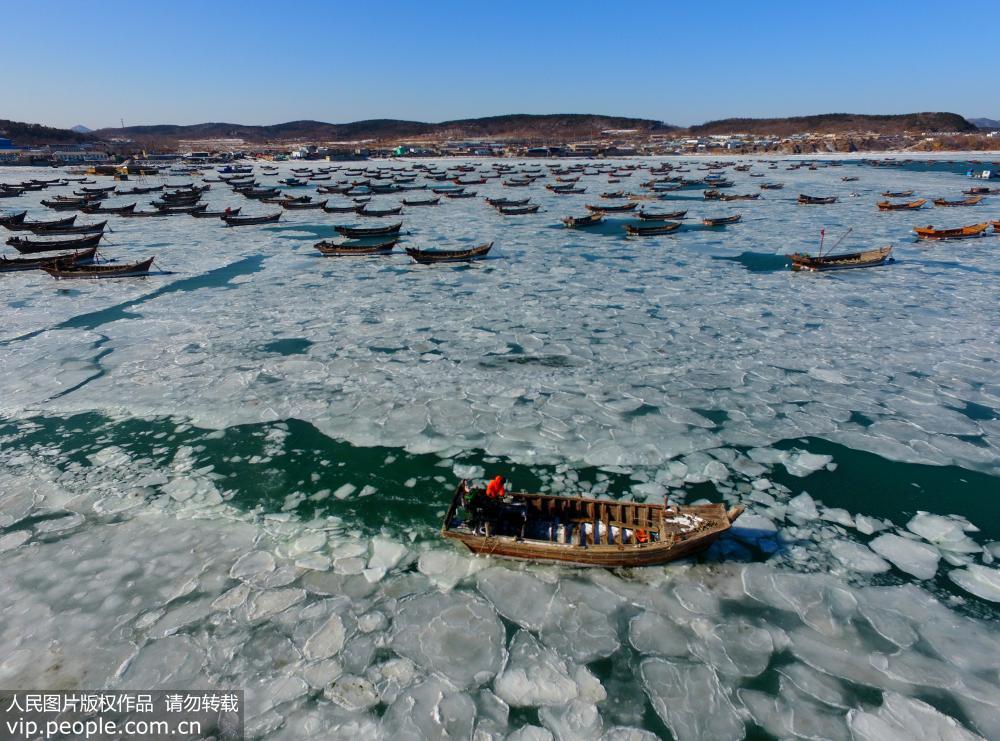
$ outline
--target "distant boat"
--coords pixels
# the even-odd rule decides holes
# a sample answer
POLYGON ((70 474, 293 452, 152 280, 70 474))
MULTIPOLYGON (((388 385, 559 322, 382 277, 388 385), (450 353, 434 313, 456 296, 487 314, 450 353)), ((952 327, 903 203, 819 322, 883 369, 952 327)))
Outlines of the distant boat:
POLYGON ((320 242, 315 245, 316 249, 326 256, 356 256, 389 254, 398 242, 398 236, 391 239, 371 244, 354 244, 330 242, 326 241, 320 242))
POLYGON ((914 229, 919 239, 928 240, 954 240, 972 238, 978 237, 983 235, 989 227, 989 223, 984 222, 977 224, 951 229, 934 229, 932 225, 928 225, 925 227, 918 227, 914 229))
POLYGON ((565 217, 562 221, 565 226, 569 228, 579 228, 592 226, 600 224, 604 218, 603 212, 595 212, 586 216, 580 217, 565 217))
POLYGON ((513 206, 500 206, 496 208, 501 214, 508 215, 523 215, 536 213, 540 209, 540 204, 531 204, 533 205, 513 206))
POLYGON ((982 201, 983 197, 981 194, 963 199, 957 200, 935 199, 933 202, 935 206, 942 207, 951 207, 972 206, 977 205, 982 201))
POLYGON ((912 196, 914 192, 913 190, 909 190, 905 191, 895 192, 887 191, 881 193, 882 197, 887 198, 906 198, 912 196))
POLYGON ((638 206, 638 202, 630 202, 625 204, 612 206, 608 205, 585 205, 586 209, 593 212, 605 212, 609 213, 616 212, 624 212, 633 211, 638 206))
POLYGON ((12 237, 7 240, 6 244, 13 247, 22 254, 29 254, 68 249, 82 249, 97 246, 103 237, 103 233, 95 233, 72 239, 46 240, 36 240, 20 237, 12 237))
POLYGON ((888 246, 872 250, 834 255, 813 256, 803 253, 797 253, 786 255, 791 261, 792 270, 817 272, 879 266, 891 260, 892 247, 888 246))
POLYGON ((38 258, 12 258, 0 257, 0 272, 9 272, 42 269, 46 267, 53 267, 59 264, 73 265, 91 261, 95 256, 97 248, 93 247, 85 250, 38 258))
POLYGON ((625 231, 630 236, 654 236, 672 233, 678 230, 682 225, 678 222, 668 222, 661 225, 651 226, 637 226, 629 224, 625 225, 625 231))
POLYGON ((797 203, 805 205, 826 205, 834 203, 837 201, 837 197, 817 197, 800 194, 797 199, 797 203))
POLYGON ((490 242, 475 247, 463 250, 422 250, 415 248, 407 248, 406 253, 418 263, 427 264, 453 262, 465 262, 485 258, 494 244, 490 242))
POLYGON ((703 225, 711 227, 721 226, 738 223, 742 217, 740 213, 732 216, 715 218, 706 218, 702 220, 703 225))
POLYGON ((671 221, 686 218, 687 210, 679 211, 664 213, 660 213, 643 211, 639 211, 636 215, 640 220, 649 221, 671 221))
POLYGON ((125 264, 107 264, 99 265, 69 264, 61 263, 54 266, 41 268, 51 276, 58 279, 75 278, 83 278, 87 279, 127 277, 145 275, 149 270, 155 258, 151 257, 146 260, 125 264))
POLYGON ((392 225, 381 227, 358 227, 347 225, 339 225, 334 227, 335 231, 343 236, 350 238, 363 238, 379 236, 385 236, 393 234, 398 234, 402 225, 402 221, 392 225))
POLYGON ((919 199, 911 202, 899 203, 893 203, 889 201, 878 202, 876 205, 878 209, 883 211, 906 210, 913 210, 921 208, 927 202, 926 199, 919 199))
POLYGON ((223 216, 221 217, 228 227, 263 224, 278 222, 281 216, 281 211, 271 215, 252 217, 254 216, 223 216))

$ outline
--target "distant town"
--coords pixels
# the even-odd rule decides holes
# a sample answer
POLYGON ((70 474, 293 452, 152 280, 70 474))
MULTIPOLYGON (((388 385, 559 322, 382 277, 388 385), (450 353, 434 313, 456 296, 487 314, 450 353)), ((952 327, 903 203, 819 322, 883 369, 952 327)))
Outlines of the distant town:
MULTIPOLYGON (((0 165, 140 164, 153 166, 157 163, 210 161, 219 162, 248 157, 281 160, 355 160, 400 157, 465 157, 612 158, 640 156, 735 154, 820 155, 834 153, 871 152, 1000 151, 1000 129, 976 127, 955 114, 912 114, 916 122, 918 116, 951 117, 960 122, 962 130, 951 131, 907 129, 886 131, 884 126, 867 130, 805 131, 782 135, 740 131, 738 127, 787 129, 793 121, 817 123, 828 129, 829 121, 845 113, 799 119, 732 119, 732 131, 720 131, 728 122, 713 122, 686 130, 643 120, 643 127, 579 131, 559 136, 547 134, 544 120, 528 131, 485 137, 444 136, 436 132, 412 136, 376 136, 331 142, 318 134, 259 141, 240 136, 214 136, 199 138, 180 138, 146 133, 131 135, 127 129, 92 132, 82 127, 64 133, 81 141, 37 143, 39 137, 31 135, 32 144, 4 134, 0 121, 0 165), (761 126, 762 122, 775 122, 775 126, 761 126)), ((135 127, 142 130, 186 127, 135 127)), ((318 132, 333 125, 315 124, 318 132)), ((906 117, 867 117, 880 120, 906 117)), ((867 118, 853 115, 851 121, 867 118)))

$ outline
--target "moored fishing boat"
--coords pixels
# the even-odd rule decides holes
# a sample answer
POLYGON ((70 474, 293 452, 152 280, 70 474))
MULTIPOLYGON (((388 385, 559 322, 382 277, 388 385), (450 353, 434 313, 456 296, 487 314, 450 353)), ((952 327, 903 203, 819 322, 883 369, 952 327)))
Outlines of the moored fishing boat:
POLYGON ((599 224, 603 221, 605 215, 601 212, 595 212, 586 216, 580 217, 574 217, 570 216, 562 218, 562 223, 569 228, 578 228, 591 226, 599 224))
POLYGON ((73 225, 77 217, 76 215, 59 219, 39 221, 29 221, 25 219, 26 212, 21 212, 12 216, 0 218, 0 225, 11 231, 31 231, 38 229, 65 227, 73 225))
POLYGON ((924 227, 918 227, 914 229, 919 239, 928 240, 952 240, 972 238, 978 237, 983 235, 990 225, 987 222, 972 225, 949 229, 934 229, 932 225, 928 225, 924 227))
POLYGON ((0 257, 0 272, 11 272, 41 269, 55 266, 59 264, 72 265, 81 264, 93 260, 96 253, 97 247, 91 248, 74 252, 38 258, 12 258, 0 257))
POLYGON ((401 211, 401 205, 394 208, 380 209, 372 209, 366 204, 356 208, 355 212, 358 216, 377 218, 398 215, 401 211))
POLYGON ((879 266, 891 261, 892 245, 876 249, 843 254, 812 256, 806 253, 795 253, 786 255, 791 262, 791 270, 817 272, 879 266))
POLYGON ((889 201, 883 201, 876 204, 878 209, 882 211, 907 210, 913 210, 921 208, 927 202, 926 199, 919 199, 911 202, 899 203, 893 203, 889 201))
POLYGON ((29 254, 68 249, 79 249, 97 246, 103 237, 103 233, 95 233, 72 239, 44 240, 36 240, 20 237, 12 237, 7 240, 6 244, 13 247, 22 254, 29 254))
POLYGON ((515 206, 498 206, 497 209, 502 215, 523 215, 537 213, 541 205, 537 204, 529 204, 531 205, 515 206))
POLYGON ((77 264, 69 265, 61 263, 56 265, 41 268, 53 278, 62 279, 72 278, 81 279, 112 278, 138 276, 147 274, 155 258, 151 257, 142 261, 124 264, 103 264, 99 265, 77 264))
POLYGON ((531 199, 529 198, 519 199, 497 198, 485 198, 486 202, 490 205, 495 207, 504 206, 519 206, 528 204, 531 199))
POLYGON ((604 212, 609 213, 633 211, 638 206, 638 202, 629 202, 625 204, 611 206, 609 205, 585 205, 586 209, 592 212, 604 212))
POLYGON ((387 236, 393 234, 398 234, 402 225, 402 221, 395 224, 382 227, 359 227, 348 225, 338 225, 334 227, 335 231, 343 236, 350 238, 363 238, 381 236, 387 236))
POLYGON ((934 205, 938 207, 951 207, 972 206, 977 205, 982 201, 983 197, 982 194, 959 200, 949 200, 941 198, 933 200, 934 205))
POLYGON ((666 222, 666 223, 653 226, 638 226, 629 224, 625 225, 625 230, 628 236, 654 236, 673 233, 677 231, 682 225, 678 222, 666 222))
POLYGON ((490 242, 472 248, 461 250, 423 250, 415 248, 406 248, 406 252, 414 261, 424 264, 455 262, 466 262, 484 258, 492 248, 494 242, 490 242))
POLYGON ((728 530, 744 510, 739 506, 728 509, 722 503, 686 506, 642 503, 523 493, 510 494, 501 500, 486 500, 484 494, 461 481, 442 522, 441 536, 460 542, 474 553, 522 560, 558 562, 577 565, 610 568, 658 565, 703 551, 728 530))
POLYGON ((911 197, 915 191, 911 190, 907 190, 905 191, 900 191, 896 192, 888 191, 882 192, 881 194, 883 198, 904 198, 911 197))
POLYGON ((434 197, 436 198, 418 199, 403 199, 402 202, 404 206, 435 206, 440 204, 440 197, 434 197))
POLYGON ((283 209, 290 210, 300 210, 321 209, 325 207, 327 200, 314 202, 308 201, 302 202, 291 200, 280 203, 283 209))
POLYGON ((687 210, 679 211, 663 213, 640 211, 636 215, 640 220, 647 221, 672 221, 686 218, 687 210))
POLYGON ((363 244, 323 241, 314 245, 324 256, 350 256, 381 255, 390 253, 399 240, 398 236, 393 238, 374 243, 363 244))
POLYGON ((274 214, 263 216, 223 216, 221 217, 227 226, 232 227, 236 226, 253 225, 279 222, 281 215, 281 211, 274 214))
POLYGON ((798 204, 809 205, 826 205, 835 203, 838 199, 834 196, 828 197, 816 197, 803 194, 799 194, 797 200, 798 204))
POLYGON ((188 213, 195 218, 217 218, 221 219, 225 216, 240 216, 241 208, 230 209, 222 211, 210 211, 206 210, 200 211, 192 211, 188 213))
POLYGON ((74 234, 91 234, 97 232, 103 232, 107 224, 107 220, 91 224, 77 224, 61 226, 39 226, 31 227, 30 231, 37 236, 44 236, 74 234))
POLYGON ((711 227, 722 226, 739 222, 742 217, 741 213, 726 217, 706 218, 702 220, 703 225, 711 227))

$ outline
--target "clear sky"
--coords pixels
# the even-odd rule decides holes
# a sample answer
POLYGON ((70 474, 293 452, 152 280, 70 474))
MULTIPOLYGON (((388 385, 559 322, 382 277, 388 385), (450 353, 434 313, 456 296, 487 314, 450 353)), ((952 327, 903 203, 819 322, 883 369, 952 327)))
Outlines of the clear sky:
POLYGON ((503 0, 498 2, 279 0, 165 0, 0 0, 2 91, 0 117, 59 126, 101 126, 218 121, 263 125, 305 118, 339 123, 375 117, 434 121, 510 113, 594 113, 647 117, 683 126, 729 116, 782 116, 831 112, 894 113, 936 110, 999 118, 997 31, 1000 27, 1000 0, 826 2, 670 2, 503 0))

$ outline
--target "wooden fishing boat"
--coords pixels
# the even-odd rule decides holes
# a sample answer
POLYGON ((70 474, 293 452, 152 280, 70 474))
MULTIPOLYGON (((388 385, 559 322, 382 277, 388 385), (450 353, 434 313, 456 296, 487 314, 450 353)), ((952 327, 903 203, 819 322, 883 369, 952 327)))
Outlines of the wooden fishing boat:
POLYGON ((762 183, 759 187, 763 190, 779 190, 784 188, 784 183, 762 183))
POLYGON ((519 199, 497 198, 485 198, 486 202, 493 207, 506 206, 516 206, 527 205, 531 199, 529 198, 519 199))
MULTIPOLYGON (((727 510, 723 503, 687 506, 614 501, 516 492, 499 500, 487 500, 480 508, 474 503, 472 513, 466 508, 465 499, 470 488, 466 481, 461 481, 442 522, 441 536, 460 542, 473 553, 521 560, 557 562, 582 566, 612 568, 659 565, 703 551, 729 530, 744 510, 740 505, 727 510)), ((474 502, 481 502, 486 498, 480 490, 474 490, 474 502)))
POLYGON ((146 210, 142 211, 132 211, 123 213, 118 215, 127 218, 139 218, 146 217, 148 218, 169 216, 177 212, 169 209, 156 209, 151 211, 146 210))
POLYGON ((465 191, 461 192, 444 192, 445 197, 452 199, 456 199, 473 198, 477 196, 477 191, 465 191))
POLYGON ((126 190, 117 190, 116 195, 134 195, 147 194, 164 190, 164 185, 162 185, 151 187, 137 187, 126 190))
POLYGON ((42 205, 54 210, 60 211, 79 210, 92 201, 82 199, 65 201, 57 200, 46 200, 44 199, 40 201, 42 205))
POLYGON ((42 236, 74 234, 91 234, 97 232, 103 232, 107 223, 107 220, 93 224, 78 224, 63 226, 41 227, 37 226, 30 229, 35 235, 42 236))
POLYGON ((323 201, 311 202, 309 201, 305 202, 287 201, 281 204, 282 208, 289 210, 315 210, 324 208, 327 201, 323 201))
POLYGON ((453 262, 465 262, 484 258, 493 246, 493 241, 476 247, 462 250, 423 250, 415 248, 406 248, 406 253, 415 261, 422 264, 427 264, 453 262))
POLYGON ((993 221, 992 224, 995 233, 1000 233, 1000 220, 996 221, 993 221))
POLYGON ((349 225, 339 225, 334 227, 335 231, 343 236, 354 239, 398 234, 402 225, 402 221, 392 225, 381 227, 357 227, 349 225))
POLYGON ((147 274, 155 258, 150 257, 146 260, 128 264, 74 265, 58 264, 54 266, 41 268, 53 277, 59 279, 77 278, 84 279, 112 278, 138 276, 147 274))
POLYGON ((720 200, 722 196, 721 192, 714 189, 703 191, 703 198, 706 200, 720 200))
POLYGON ((625 190, 617 190, 619 191, 607 192, 602 193, 598 196, 601 198, 608 199, 620 199, 625 197, 625 190))
POLYGON ((733 201, 756 200, 760 198, 760 193, 754 193, 752 194, 720 194, 719 200, 724 201, 733 201))
POLYGON ((983 235, 990 225, 987 222, 951 229, 934 229, 932 225, 928 225, 924 227, 918 227, 914 229, 919 239, 926 240, 952 240, 972 238, 978 237, 983 235))
POLYGON ((354 204, 350 204, 346 205, 323 205, 323 211, 327 213, 354 213, 358 207, 354 204))
POLYGON ((11 217, 0 218, 0 225, 11 231, 32 231, 35 229, 66 227, 73 225, 77 217, 76 215, 59 219, 40 221, 26 221, 25 216, 26 212, 22 212, 11 217))
POLYGON ((963 194, 972 196, 977 195, 987 195, 1000 193, 1000 189, 992 189, 988 187, 974 187, 962 191, 963 194))
POLYGON ((221 219, 225 216, 239 216, 242 208, 235 208, 222 211, 195 211, 189 212, 192 217, 199 218, 217 218, 221 219))
POLYGON ((911 202, 899 203, 893 203, 889 201, 883 201, 876 204, 878 209, 882 211, 909 210, 913 210, 921 208, 927 202, 926 199, 919 199, 911 202))
POLYGON ((156 206, 157 210, 161 211, 166 214, 181 214, 198 212, 207 210, 209 204, 194 204, 190 205, 174 205, 156 206))
POLYGON ((791 270, 817 272, 872 267, 881 265, 891 261, 892 246, 886 246, 878 249, 833 255, 813 256, 803 253, 797 253, 786 255, 791 261, 791 270))
POLYGON ((401 211, 401 205, 394 208, 380 209, 370 209, 367 204, 356 208, 355 212, 358 216, 376 218, 398 215, 401 211))
POLYGON ((437 206, 440 202, 440 196, 435 198, 409 200, 411 199, 403 199, 402 201, 403 205, 410 206, 437 206))
POLYGON ((950 207, 973 206, 979 204, 982 200, 984 196, 978 195, 959 200, 934 199, 933 202, 935 206, 942 207, 950 207))
POLYGON ((516 206, 500 206, 496 208, 502 215, 523 215, 537 213, 541 205, 537 204, 530 204, 532 205, 516 206))
POLYGON ((799 204, 808 205, 826 205, 834 203, 837 201, 837 197, 815 197, 802 194, 799 194, 797 201, 799 204))
POLYGON ((842 182, 854 182, 859 180, 859 177, 855 176, 845 176, 841 178, 842 182))
MULTIPOLYGON (((13 213, 0 217, 0 225, 9 228, 23 223, 27 214, 26 210, 21 212, 13 213)), ((74 215, 72 219, 76 218, 74 215)))
POLYGON ((643 211, 639 211, 636 215, 640 220, 647 221, 672 221, 686 218, 687 210, 679 211, 665 213, 660 213, 643 211))
POLYGON ((36 240, 20 237, 12 237, 7 240, 6 244, 13 247, 22 254, 30 254, 68 249, 82 249, 97 246, 103 237, 103 233, 95 233, 72 239, 44 240, 36 240))
POLYGON ((604 212, 608 213, 621 212, 626 212, 633 211, 638 206, 638 202, 630 202, 625 204, 612 206, 604 205, 585 205, 586 209, 592 212, 604 212))
POLYGON ((40 269, 47 267, 53 267, 60 264, 73 265, 92 261, 97 251, 96 246, 85 250, 38 258, 12 258, 0 257, 0 272, 10 272, 40 269))
POLYGON ((569 228, 579 228, 592 226, 600 224, 604 218, 603 212, 595 212, 586 216, 580 217, 566 217, 562 219, 563 224, 569 228))
POLYGON ((912 190, 905 191, 895 192, 887 191, 881 193, 882 197, 887 198, 904 198, 911 197, 915 191, 912 190))
POLYGON ((668 222, 654 226, 638 226, 629 224, 625 225, 625 230, 628 236, 655 236, 673 233, 681 227, 681 222, 668 222))
POLYGON ((326 256, 352 256, 381 255, 390 253, 399 240, 398 236, 391 239, 375 243, 363 244, 323 241, 315 244, 316 249, 326 256))
POLYGON ((113 207, 103 207, 99 204, 82 206, 79 210, 80 210, 88 214, 120 214, 134 210, 136 206, 136 202, 125 206, 113 207))
POLYGON ((279 221, 281 216, 281 211, 274 214, 262 216, 221 216, 222 219, 228 227, 263 224, 268 223, 274 223, 279 221))
POLYGON ((711 227, 722 226, 739 222, 742 217, 741 213, 727 217, 707 218, 702 220, 703 225, 711 227))
POLYGON ((587 188, 582 188, 569 186, 569 187, 555 189, 552 191, 554 195, 558 195, 581 194, 586 192, 587 188))
POLYGON ((93 187, 82 186, 81 190, 86 193, 109 193, 115 190, 116 185, 107 186, 93 187))

